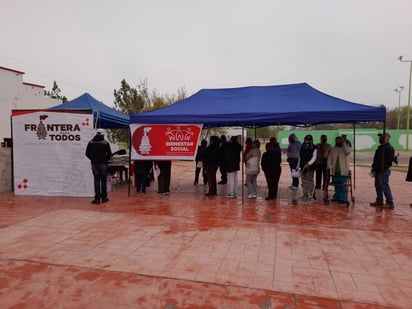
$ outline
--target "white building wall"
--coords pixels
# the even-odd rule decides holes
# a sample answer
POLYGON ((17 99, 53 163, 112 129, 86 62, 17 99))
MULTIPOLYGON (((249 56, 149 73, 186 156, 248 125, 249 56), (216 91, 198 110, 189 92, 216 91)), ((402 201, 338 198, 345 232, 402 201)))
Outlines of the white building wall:
POLYGON ((3 67, 0 66, 0 142, 5 138, 11 138, 11 127, 10 123, 11 111, 14 109, 46 109, 61 103, 61 100, 49 98, 44 95, 44 86, 23 82, 23 78, 24 72, 19 71, 3 67))

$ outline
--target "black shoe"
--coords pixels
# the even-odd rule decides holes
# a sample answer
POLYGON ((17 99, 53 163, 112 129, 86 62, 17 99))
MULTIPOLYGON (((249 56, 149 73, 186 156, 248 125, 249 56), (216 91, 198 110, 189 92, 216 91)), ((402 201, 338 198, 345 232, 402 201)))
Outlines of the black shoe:
POLYGON ((264 199, 266 200, 273 200, 276 198, 269 196, 264 199))
POLYGON ((92 199, 91 204, 99 205, 100 203, 100 201, 98 200, 93 200, 92 199))
POLYGON ((211 193, 209 192, 204 195, 206 196, 215 196, 218 194, 214 193, 211 193))
POLYGON ((102 203, 106 203, 109 202, 109 199, 105 198, 107 199, 102 199, 102 203))
POLYGON ((384 203, 380 202, 375 201, 375 202, 370 203, 370 206, 375 207, 380 207, 384 205, 382 204, 384 203))
POLYGON ((392 203, 387 204, 389 203, 387 203, 383 205, 382 208, 389 209, 394 209, 394 204, 392 203))
POLYGON ((218 184, 227 184, 227 181, 219 181, 218 184))

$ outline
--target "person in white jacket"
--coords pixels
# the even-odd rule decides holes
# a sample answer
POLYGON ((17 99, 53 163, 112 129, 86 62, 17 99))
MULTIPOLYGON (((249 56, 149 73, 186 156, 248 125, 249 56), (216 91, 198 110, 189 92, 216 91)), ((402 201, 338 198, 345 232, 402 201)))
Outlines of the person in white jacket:
POLYGON ((246 167, 246 182, 248 190, 248 194, 247 198, 257 198, 257 177, 260 171, 260 157, 261 159, 260 142, 257 140, 253 141, 251 150, 247 153, 245 157, 246 167))
POLYGON ((351 153, 351 148, 342 136, 335 137, 335 146, 331 150, 328 156, 327 167, 332 177, 332 182, 335 186, 335 193, 331 201, 336 201, 346 203, 347 201, 347 189, 346 187, 350 171, 349 157, 351 153))

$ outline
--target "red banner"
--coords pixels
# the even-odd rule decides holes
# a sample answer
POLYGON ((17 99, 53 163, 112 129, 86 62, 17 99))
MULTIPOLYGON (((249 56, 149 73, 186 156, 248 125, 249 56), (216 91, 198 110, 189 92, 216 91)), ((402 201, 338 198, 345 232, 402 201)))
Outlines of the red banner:
POLYGON ((142 159, 171 160, 194 160, 196 155, 197 148, 203 125, 201 124, 151 124, 131 124, 130 127, 132 139, 132 146, 131 159, 134 160, 142 159))

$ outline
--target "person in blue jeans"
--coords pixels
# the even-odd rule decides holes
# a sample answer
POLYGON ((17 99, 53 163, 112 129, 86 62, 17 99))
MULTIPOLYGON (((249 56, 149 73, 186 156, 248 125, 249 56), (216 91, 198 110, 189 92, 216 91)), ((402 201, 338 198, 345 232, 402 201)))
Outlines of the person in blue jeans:
POLYGON ((109 201, 107 194, 107 182, 108 168, 107 163, 110 159, 112 155, 110 144, 104 139, 105 129, 98 129, 96 134, 93 138, 88 144, 86 150, 86 157, 90 159, 91 163, 91 167, 94 179, 94 184, 95 196, 91 203, 94 204, 100 204, 100 202, 105 203, 109 201))
POLYGON ((375 181, 374 183, 376 192, 376 198, 375 202, 370 203, 370 206, 376 207, 377 206, 384 208, 393 209, 394 207, 393 197, 391 191, 389 183, 389 178, 391 174, 391 168, 395 153, 394 149, 389 142, 390 138, 390 133, 385 133, 383 134, 379 134, 379 141, 381 145, 376 149, 374 156, 372 165, 371 172, 374 173, 375 181), (384 195, 386 199, 386 203, 384 205, 383 201, 384 195))

